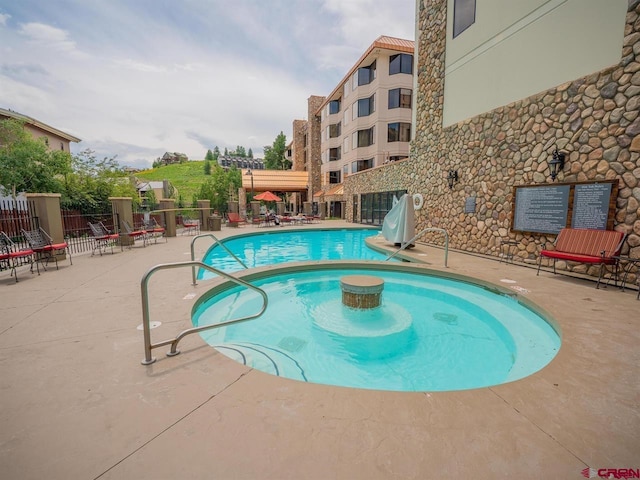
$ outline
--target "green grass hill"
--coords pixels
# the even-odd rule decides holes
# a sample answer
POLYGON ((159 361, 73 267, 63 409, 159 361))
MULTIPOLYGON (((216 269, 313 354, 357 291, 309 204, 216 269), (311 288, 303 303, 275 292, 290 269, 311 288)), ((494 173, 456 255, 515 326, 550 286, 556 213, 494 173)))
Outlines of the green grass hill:
POLYGON ((204 173, 204 160, 200 161, 191 161, 180 164, 176 164, 164 166, 135 173, 136 178, 148 181, 159 181, 168 180, 174 187, 177 191, 176 196, 176 200, 180 194, 184 202, 190 205, 193 195, 199 192, 201 185, 206 181, 207 177, 204 173))

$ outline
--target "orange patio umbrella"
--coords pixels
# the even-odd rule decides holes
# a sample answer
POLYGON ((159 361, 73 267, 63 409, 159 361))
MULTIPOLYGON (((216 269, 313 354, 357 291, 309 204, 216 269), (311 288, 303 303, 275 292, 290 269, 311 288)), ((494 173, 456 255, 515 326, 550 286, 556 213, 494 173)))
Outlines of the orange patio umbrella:
POLYGON ((282 199, 278 196, 269 191, 266 191, 260 194, 259 194, 254 197, 255 200, 259 200, 267 202, 278 202, 282 199))

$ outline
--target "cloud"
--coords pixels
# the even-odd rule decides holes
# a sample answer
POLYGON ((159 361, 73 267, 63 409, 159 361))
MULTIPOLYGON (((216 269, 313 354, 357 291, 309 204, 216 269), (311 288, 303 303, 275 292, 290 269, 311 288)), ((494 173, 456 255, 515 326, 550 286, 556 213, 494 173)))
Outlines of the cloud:
POLYGON ((307 99, 312 95, 328 95, 374 39, 383 34, 413 39, 414 0, 326 0, 282 1, 237 0, 231 7, 226 0, 191 0, 187 2, 156 2, 151 0, 95 2, 70 1, 66 9, 38 0, 21 0, 3 5, 0 33, 0 91, 2 95, 0 107, 13 109, 83 139, 74 149, 94 149, 104 156, 115 156, 122 165, 147 167, 167 150, 185 153, 192 159, 203 159, 207 149, 243 146, 260 156, 265 145, 270 145, 282 130, 290 141, 293 120, 307 118, 307 99))

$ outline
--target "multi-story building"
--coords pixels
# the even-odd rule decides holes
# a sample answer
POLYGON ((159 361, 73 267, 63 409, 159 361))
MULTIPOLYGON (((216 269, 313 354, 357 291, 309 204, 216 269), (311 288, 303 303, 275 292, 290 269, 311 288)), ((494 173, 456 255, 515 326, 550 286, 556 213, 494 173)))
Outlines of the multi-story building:
POLYGON ((70 142, 80 142, 80 139, 35 119, 9 109, 0 108, 0 120, 9 119, 14 119, 23 122, 25 130, 29 132, 34 138, 42 138, 45 143, 50 150, 58 150, 70 152, 70 142))
POLYGON ((414 41, 382 36, 372 43, 332 92, 323 101, 316 115, 320 117, 320 132, 321 192, 316 192, 316 199, 326 193, 338 202, 337 187, 349 175, 409 157, 409 143, 412 138, 412 120, 414 57, 414 41))

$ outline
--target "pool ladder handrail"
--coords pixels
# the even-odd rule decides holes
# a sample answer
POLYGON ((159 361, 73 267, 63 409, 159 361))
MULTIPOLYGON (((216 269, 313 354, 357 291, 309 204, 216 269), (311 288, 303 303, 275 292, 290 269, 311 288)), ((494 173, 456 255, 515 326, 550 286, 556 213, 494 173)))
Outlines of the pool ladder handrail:
POLYGON ((187 335, 246 321, 257 318, 265 312, 268 304, 268 298, 266 293, 261 289, 241 279, 199 261, 181 262, 160 264, 153 267, 147 271, 141 280, 141 290, 143 321, 143 328, 145 357, 141 364, 146 365, 153 364, 156 360, 151 354, 152 349, 166 345, 171 345, 171 350, 165 355, 170 356, 178 355, 180 352, 177 348, 179 341, 187 335), (255 314, 219 323, 190 328, 183 331, 174 338, 155 343, 151 343, 148 284, 150 278, 156 271, 184 267, 189 266, 193 268, 197 266, 217 274, 239 285, 255 291, 261 295, 263 299, 263 303, 259 312, 255 314))
MULTIPOLYGON (((191 242, 191 261, 195 261, 195 248, 194 246, 197 239, 206 237, 210 237, 214 239, 214 246, 219 245, 227 251, 237 262, 241 264, 244 269, 248 269, 245 263, 241 260, 222 242, 213 234, 208 233, 206 234, 201 234, 194 237, 191 242)), ((197 284, 196 279, 196 272, 195 267, 192 267, 192 284, 195 285, 197 284)))
POLYGON ((445 251, 444 266, 448 269, 448 247, 449 239, 448 232, 442 228, 432 227, 426 228, 416 235, 410 240, 406 242, 401 244, 400 248, 386 258, 385 261, 388 261, 400 252, 404 250, 416 240, 424 234, 431 231, 440 232, 444 234, 445 240, 445 245, 444 247, 445 251))

